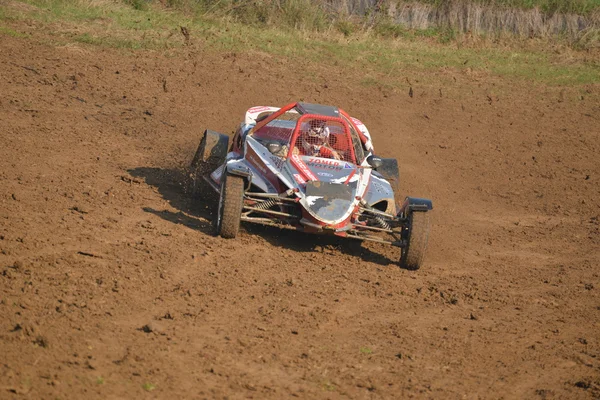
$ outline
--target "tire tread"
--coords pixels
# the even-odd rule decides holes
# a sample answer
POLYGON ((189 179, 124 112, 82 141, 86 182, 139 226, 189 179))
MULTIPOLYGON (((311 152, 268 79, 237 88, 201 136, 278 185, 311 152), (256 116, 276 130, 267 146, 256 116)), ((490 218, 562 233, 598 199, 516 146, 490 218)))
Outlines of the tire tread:
POLYGON ((239 232, 241 213, 243 205, 244 181, 241 177, 230 175, 225 175, 225 182, 222 188, 223 192, 222 195, 223 199, 221 219, 218 233, 224 238, 235 238, 239 232))
POLYGON ((411 212, 409 218, 409 230, 407 246, 402 252, 401 262, 401 266, 410 270, 416 270, 420 268, 423 262, 428 241, 430 225, 430 217, 428 212, 420 212, 411 212))

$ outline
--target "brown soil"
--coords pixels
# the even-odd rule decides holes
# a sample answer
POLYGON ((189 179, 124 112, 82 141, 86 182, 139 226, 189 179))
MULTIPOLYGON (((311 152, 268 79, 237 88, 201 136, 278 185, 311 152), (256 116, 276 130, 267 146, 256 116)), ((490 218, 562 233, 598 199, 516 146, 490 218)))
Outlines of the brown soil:
POLYGON ((600 398, 600 122, 599 85, 580 89, 551 88, 473 73, 443 70, 431 76, 406 74, 413 90, 361 86, 360 72, 292 63, 262 54, 221 54, 201 49, 176 51, 169 55, 148 51, 126 52, 76 45, 54 46, 39 33, 28 39, 0 36, 0 398, 290 398, 600 398), (250 105, 284 105, 296 99, 338 105, 367 123, 380 155, 400 159, 402 194, 433 198, 435 207, 429 249, 424 267, 417 272, 399 269, 397 249, 244 225, 240 238, 229 240, 213 237, 205 203, 193 201, 182 190, 182 166, 190 161, 205 127, 231 134, 250 105))

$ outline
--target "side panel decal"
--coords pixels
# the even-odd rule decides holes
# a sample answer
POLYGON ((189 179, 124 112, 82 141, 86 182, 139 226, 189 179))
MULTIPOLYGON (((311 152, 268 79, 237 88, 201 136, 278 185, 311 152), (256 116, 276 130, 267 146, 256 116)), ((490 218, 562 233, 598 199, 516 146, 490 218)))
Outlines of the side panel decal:
POLYGON ((318 180, 313 174, 307 166, 298 155, 292 155, 291 159, 292 163, 307 179, 307 180, 314 181, 318 180))

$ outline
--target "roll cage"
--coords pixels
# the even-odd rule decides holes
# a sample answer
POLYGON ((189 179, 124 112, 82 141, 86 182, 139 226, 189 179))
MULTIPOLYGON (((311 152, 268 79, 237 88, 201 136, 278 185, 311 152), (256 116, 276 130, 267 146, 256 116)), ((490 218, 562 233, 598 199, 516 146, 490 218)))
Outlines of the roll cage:
POLYGON ((249 133, 254 138, 263 143, 276 142, 285 146, 288 152, 281 157, 290 158, 293 154, 304 155, 315 155, 306 153, 307 146, 323 146, 335 151, 333 153, 327 152, 319 157, 334 158, 328 154, 337 154, 342 160, 359 165, 365 157, 365 144, 368 140, 355 124, 351 117, 345 112, 339 108, 305 103, 291 103, 272 113, 259 117, 256 124, 249 133), (328 131, 328 141, 319 143, 307 134, 319 123, 325 124, 328 131))

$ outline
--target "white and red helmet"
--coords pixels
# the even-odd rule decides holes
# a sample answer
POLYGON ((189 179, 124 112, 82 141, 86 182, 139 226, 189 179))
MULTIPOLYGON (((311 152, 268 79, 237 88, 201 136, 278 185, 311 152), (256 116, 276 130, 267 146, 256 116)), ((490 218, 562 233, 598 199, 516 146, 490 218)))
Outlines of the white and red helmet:
POLYGON ((302 145, 304 152, 309 154, 313 153, 318 152, 321 147, 329 142, 330 131, 325 120, 316 119, 311 121, 310 120, 310 125, 307 129, 302 132, 301 141, 302 139, 302 145))

